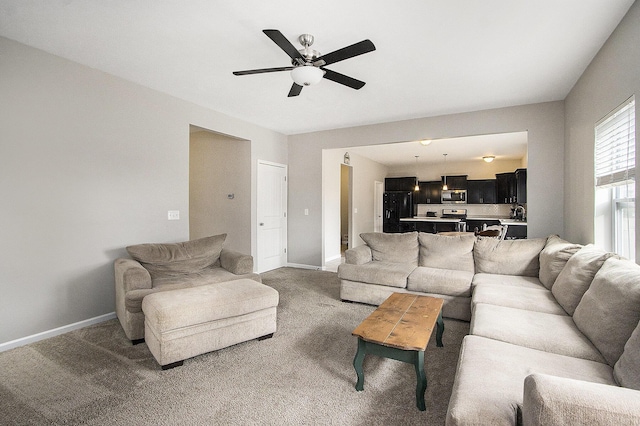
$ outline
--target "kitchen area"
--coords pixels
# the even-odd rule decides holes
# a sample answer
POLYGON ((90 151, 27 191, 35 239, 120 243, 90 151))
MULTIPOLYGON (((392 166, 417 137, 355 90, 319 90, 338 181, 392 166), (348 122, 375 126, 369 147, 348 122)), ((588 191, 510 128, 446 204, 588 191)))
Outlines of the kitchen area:
POLYGON ((493 227, 505 232, 500 236, 506 239, 527 239, 526 205, 527 201, 526 191, 527 169, 521 167, 511 171, 496 173, 494 178, 471 179, 461 174, 440 176, 440 180, 420 181, 417 176, 385 177, 385 191, 383 197, 383 232, 392 233, 417 231, 433 233, 452 232, 479 232, 493 227))

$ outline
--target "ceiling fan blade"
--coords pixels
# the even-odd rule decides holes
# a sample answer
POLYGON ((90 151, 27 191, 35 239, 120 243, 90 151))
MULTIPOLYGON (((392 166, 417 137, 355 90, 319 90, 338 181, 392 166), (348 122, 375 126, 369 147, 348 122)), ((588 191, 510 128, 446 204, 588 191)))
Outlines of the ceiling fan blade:
POLYGON ((256 69, 252 70, 236 71, 232 73, 235 75, 246 75, 264 73, 274 72, 285 71, 289 71, 296 67, 290 66, 288 67, 280 67, 274 68, 256 69))
POLYGON ((362 81, 353 78, 331 70, 324 68, 322 68, 325 73, 323 77, 327 79, 335 82, 352 88, 357 90, 363 87, 366 83, 362 81))
POLYGON ((293 84, 288 95, 288 97, 292 97, 297 96, 300 94, 303 87, 303 86, 296 84, 298 83, 293 83, 293 84))
POLYGON ((300 64, 304 64, 305 62, 304 58, 301 54, 289 41, 279 30, 270 29, 266 29, 262 31, 283 50, 289 56, 300 64))
POLYGON ((314 65, 321 66, 328 65, 334 63, 360 55, 370 52, 375 50, 375 45, 369 40, 367 39, 360 42, 321 56, 314 61, 314 65))

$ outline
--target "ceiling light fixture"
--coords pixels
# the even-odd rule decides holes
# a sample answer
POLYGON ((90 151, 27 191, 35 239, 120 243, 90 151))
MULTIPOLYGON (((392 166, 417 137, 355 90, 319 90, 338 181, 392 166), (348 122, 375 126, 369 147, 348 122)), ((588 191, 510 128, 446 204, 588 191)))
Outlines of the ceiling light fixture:
POLYGON ((300 66, 294 68, 291 72, 291 77, 293 81, 297 84, 301 86, 310 86, 318 83, 323 77, 324 73, 321 69, 310 64, 306 65, 300 66))
POLYGON ((442 189, 444 190, 448 190, 448 187, 446 181, 446 161, 447 153, 443 154, 444 158, 444 183, 442 189))
POLYGON ((482 157, 485 162, 490 163, 495 159, 495 156, 484 156, 482 157))
POLYGON ((424 146, 426 146, 430 145, 432 141, 430 140, 420 140, 419 143, 424 146))

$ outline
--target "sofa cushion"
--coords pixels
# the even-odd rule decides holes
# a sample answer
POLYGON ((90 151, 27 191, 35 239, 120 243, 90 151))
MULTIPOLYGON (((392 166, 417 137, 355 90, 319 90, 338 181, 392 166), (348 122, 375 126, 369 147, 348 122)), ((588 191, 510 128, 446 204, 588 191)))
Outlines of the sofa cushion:
POLYGON ((614 366, 614 376, 619 385, 636 390, 640 390, 640 323, 635 329, 631 336, 625 345, 624 351, 614 366))
POLYGON ((546 238, 541 238, 514 240, 499 240, 495 238, 477 238, 474 247, 474 256, 476 272, 509 275, 518 275, 534 277, 538 277, 539 269, 539 255, 546 243, 546 238))
POLYGON ((522 287, 540 289, 545 289, 537 277, 532 277, 513 275, 506 275, 482 273, 475 273, 472 283, 472 288, 484 285, 503 285, 515 287, 522 287))
POLYGON ((551 289, 556 279, 568 261, 582 246, 578 244, 569 243, 556 235, 552 235, 548 237, 545 247, 541 252, 539 257, 540 261, 540 266, 539 279, 546 288, 551 289))
POLYGON ((607 258, 612 256, 612 253, 608 253, 593 245, 589 244, 581 249, 572 256, 558 276, 551 290, 558 303, 562 306, 569 315, 573 315, 577 306, 590 285, 595 275, 607 258))
POLYGON ((418 239, 420 244, 419 253, 419 266, 452 270, 467 271, 472 273, 475 271, 473 255, 474 242, 476 238, 473 234, 450 236, 426 233, 419 233, 418 239))
POLYGON ((582 380, 570 379, 544 374, 532 374, 525 379, 522 412, 522 425, 640 425, 640 399, 635 391, 604 384, 586 382, 582 380))
POLYGON ((481 336, 551 353, 600 362, 606 362, 601 354, 582 332, 577 328, 571 317, 500 306, 479 303, 475 305, 470 328, 470 334, 481 336))
POLYGON ((142 311, 141 305, 143 300, 146 295, 162 291, 167 291, 200 286, 224 282, 233 281, 246 278, 251 279, 257 282, 261 281, 260 275, 256 273, 252 273, 237 275, 220 267, 211 267, 191 274, 175 276, 169 275, 158 278, 154 281, 154 287, 150 289, 140 289, 128 291, 125 296, 125 304, 127 311, 134 313, 142 311))
POLYGON ((594 278, 590 287, 584 295, 574 313, 574 320, 579 329, 587 336, 603 355, 610 365, 614 366, 624 351, 624 347, 640 320, 640 266, 628 260, 613 257, 606 260, 594 278))
POLYGON ((473 272, 426 267, 418 267, 408 276, 407 286, 407 290, 446 295, 466 297, 471 297, 471 283, 473 276, 473 272))
POLYGON ((566 316, 564 309, 557 303, 550 291, 543 287, 538 288, 484 284, 473 288, 472 311, 476 304, 485 304, 508 307, 545 313, 566 316))
POLYGON ((363 233, 359 235, 371 249, 373 260, 377 261, 395 263, 404 263, 418 266, 418 256, 419 252, 418 235, 417 231, 407 233, 363 233))
POLYGON ((532 373, 539 373, 606 384, 615 385, 612 368, 606 364, 532 349, 474 335, 466 335, 463 340, 446 420, 446 426, 488 425, 497 426, 504 425, 512 426, 518 424, 519 408, 522 404, 524 379, 532 373))
POLYGON ((338 277, 346 280, 376 284, 400 288, 406 288, 408 276, 412 273, 416 266, 404 263, 394 263, 378 261, 373 261, 366 264, 360 265, 356 265, 344 263, 339 266, 338 271, 338 277))
POLYGON ((188 274, 200 271, 218 262, 226 234, 222 234, 189 241, 166 244, 141 244, 125 247, 131 257, 141 263, 150 273, 153 279, 163 276, 188 274))

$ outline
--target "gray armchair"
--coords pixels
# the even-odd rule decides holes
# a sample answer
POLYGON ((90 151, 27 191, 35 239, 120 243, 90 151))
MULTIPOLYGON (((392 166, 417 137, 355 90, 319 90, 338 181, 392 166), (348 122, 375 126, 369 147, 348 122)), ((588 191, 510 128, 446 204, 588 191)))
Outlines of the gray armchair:
POLYGON ((152 293, 249 278, 261 283, 261 276, 253 271, 253 257, 249 255, 222 248, 226 233, 185 242, 168 244, 143 244, 130 246, 126 248, 131 258, 119 258, 114 261, 116 304, 116 313, 128 339, 135 344, 144 341, 144 314, 142 310, 142 301, 145 296, 152 293))

